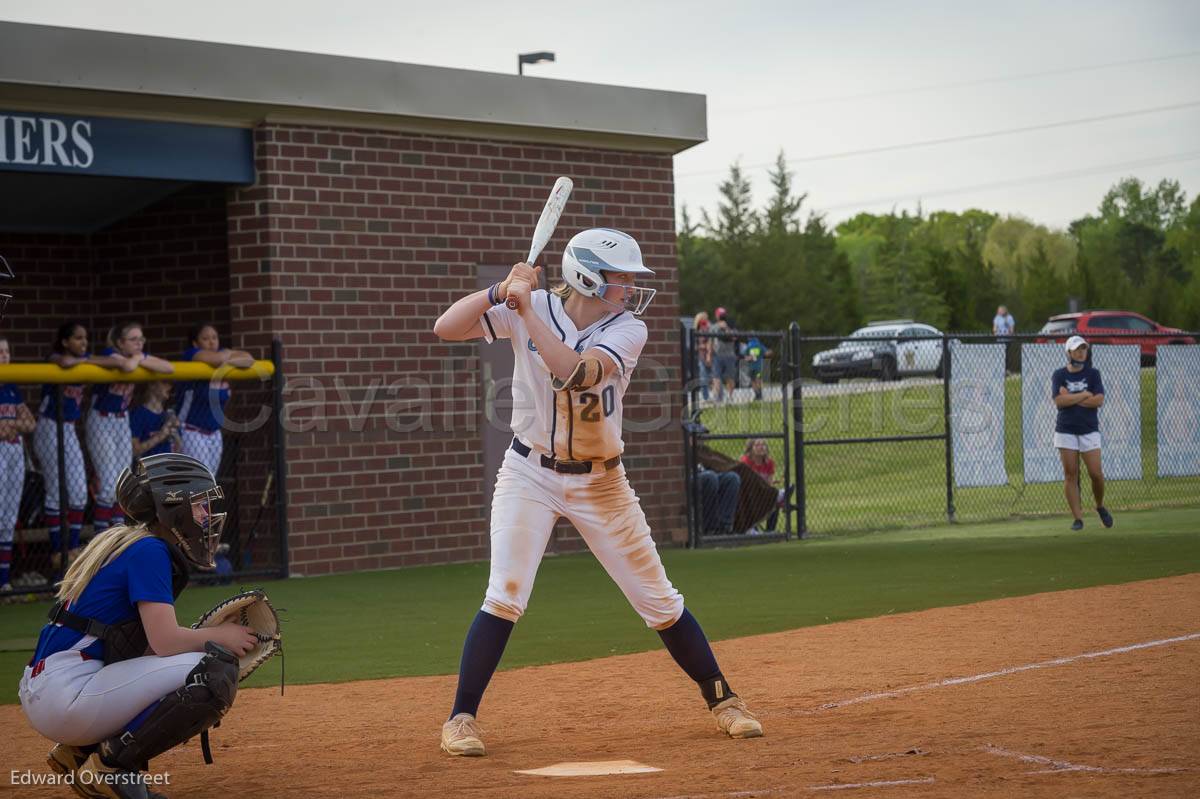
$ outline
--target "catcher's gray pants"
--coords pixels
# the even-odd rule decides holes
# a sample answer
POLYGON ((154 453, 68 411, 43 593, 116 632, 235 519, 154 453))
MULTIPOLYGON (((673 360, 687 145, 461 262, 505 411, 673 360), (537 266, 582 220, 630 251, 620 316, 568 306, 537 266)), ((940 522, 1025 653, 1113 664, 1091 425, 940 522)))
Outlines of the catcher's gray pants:
POLYGON ((62 651, 46 658, 39 669, 26 666, 19 687, 19 696, 24 713, 33 727, 50 740, 74 746, 86 746, 105 740, 123 731, 128 723, 148 706, 181 687, 188 675, 205 654, 201 652, 190 652, 167 657, 147 656, 105 665, 103 661, 83 658, 79 650, 95 641, 93 637, 84 637, 75 649, 62 651))

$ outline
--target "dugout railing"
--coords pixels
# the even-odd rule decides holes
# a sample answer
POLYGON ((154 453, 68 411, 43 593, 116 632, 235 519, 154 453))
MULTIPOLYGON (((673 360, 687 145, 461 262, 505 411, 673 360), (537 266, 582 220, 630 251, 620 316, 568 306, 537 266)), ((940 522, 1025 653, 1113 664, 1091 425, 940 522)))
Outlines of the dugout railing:
POLYGON ((283 399, 282 344, 275 340, 269 360, 258 360, 249 368, 214 367, 198 362, 171 362, 175 372, 163 375, 140 367, 129 373, 85 364, 66 369, 47 363, 0 364, 0 385, 13 384, 40 429, 10 437, 1 444, 9 458, 0 477, 0 541, 11 540, 8 574, 8 596, 43 595, 53 591, 66 566, 86 543, 122 516, 115 498, 115 477, 136 457, 134 443, 141 440, 146 455, 161 451, 187 452, 211 466, 224 493, 227 516, 215 572, 192 571, 193 584, 232 583, 253 579, 286 577, 288 572, 287 506, 283 399), (212 403, 220 429, 206 430, 180 422, 174 413, 177 397, 190 390, 191 401, 212 403), (112 394, 132 394, 130 407, 123 412, 99 412, 92 402, 101 385, 113 389, 112 394), (81 407, 77 421, 64 418, 64 409, 76 403, 81 407), (218 391, 228 386, 229 400, 220 413, 218 391), (148 434, 160 406, 163 411, 157 432, 148 434))
MULTIPOLYGON (((845 356, 847 336, 804 336, 796 324, 785 333, 752 333, 763 340, 780 341, 776 368, 759 401, 743 385, 720 411, 719 404, 698 398, 697 334, 684 328, 681 335, 685 400, 684 437, 689 543, 696 546, 748 541, 745 530, 729 538, 706 537, 699 516, 704 508, 694 480, 699 448, 710 447, 736 459, 740 444, 753 436, 768 439, 775 461, 786 460, 788 482, 796 484, 784 533, 770 540, 857 531, 1068 514, 1058 453, 1051 444, 1056 409, 1051 398, 1050 373, 1067 362, 1062 343, 1068 334, 1023 333, 1001 337, 974 332, 907 336, 901 349, 896 335, 857 336, 849 349, 872 349, 872 355, 842 373, 819 368, 818 354, 845 356)), ((1200 366, 1199 333, 1185 332, 1149 342, 1145 333, 1113 333, 1098 338, 1091 355, 1105 380, 1106 404, 1100 411, 1106 506, 1113 511, 1200 504, 1200 395, 1186 376, 1200 366)), ((1088 473, 1079 469, 1086 524, 1097 525, 1088 473)))

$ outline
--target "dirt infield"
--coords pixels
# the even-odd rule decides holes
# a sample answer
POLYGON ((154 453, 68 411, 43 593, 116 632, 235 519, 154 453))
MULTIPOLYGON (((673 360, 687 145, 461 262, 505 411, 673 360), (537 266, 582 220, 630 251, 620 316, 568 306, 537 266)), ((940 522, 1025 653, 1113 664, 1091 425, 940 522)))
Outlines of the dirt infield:
MULTIPOLYGON (((1200 574, 1174 578, 980 603, 726 641, 716 647, 726 675, 764 721, 767 737, 740 742, 721 738, 692 685, 662 651, 498 673, 481 712, 490 756, 472 760, 446 758, 437 749, 438 733, 454 691, 452 676, 289 687, 285 696, 265 689, 245 691, 213 741, 216 766, 204 767, 196 741, 155 761, 154 770, 170 773, 170 797, 543 797, 735 798, 837 795, 905 797, 1181 797, 1200 795, 1200 574), (662 770, 654 773, 562 779, 513 773, 568 761, 633 760, 662 770)), ((43 775, 47 742, 31 731, 17 706, 0 707, 6 768, 43 775)), ((64 787, 19 787, 14 796, 69 796, 64 787)))

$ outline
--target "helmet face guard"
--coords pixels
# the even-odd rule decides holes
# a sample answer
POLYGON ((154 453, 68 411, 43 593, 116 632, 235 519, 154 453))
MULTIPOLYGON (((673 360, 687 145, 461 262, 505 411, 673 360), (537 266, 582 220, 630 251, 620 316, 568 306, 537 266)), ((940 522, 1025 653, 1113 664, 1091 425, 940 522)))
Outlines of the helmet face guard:
POLYGON ((223 491, 219 485, 189 496, 186 509, 182 507, 175 513, 179 523, 171 527, 185 556, 198 567, 210 569, 215 567, 215 556, 226 520, 223 491))
POLYGON ((617 309, 630 312, 635 315, 641 315, 646 309, 656 294, 656 289, 645 287, 614 283, 600 282, 595 296, 607 304, 617 309), (610 300, 608 294, 619 292, 621 297, 620 301, 610 300))

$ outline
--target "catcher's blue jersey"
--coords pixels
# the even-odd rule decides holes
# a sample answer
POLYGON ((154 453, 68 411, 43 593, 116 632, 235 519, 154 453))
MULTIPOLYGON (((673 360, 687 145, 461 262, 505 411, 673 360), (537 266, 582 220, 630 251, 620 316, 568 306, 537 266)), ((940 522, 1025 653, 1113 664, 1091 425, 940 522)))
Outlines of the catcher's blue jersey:
MULTIPOLYGON (((100 569, 88 584, 79 599, 68 607, 72 612, 109 624, 127 621, 138 615, 137 602, 143 601, 173 604, 171 560, 166 541, 152 536, 134 542, 117 557, 100 569)), ((63 626, 48 623, 43 627, 31 665, 52 654, 72 648, 85 636, 81 633, 63 626)), ((85 657, 104 660, 104 642, 97 640, 81 649, 85 657)))

